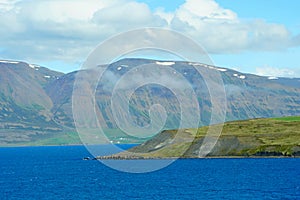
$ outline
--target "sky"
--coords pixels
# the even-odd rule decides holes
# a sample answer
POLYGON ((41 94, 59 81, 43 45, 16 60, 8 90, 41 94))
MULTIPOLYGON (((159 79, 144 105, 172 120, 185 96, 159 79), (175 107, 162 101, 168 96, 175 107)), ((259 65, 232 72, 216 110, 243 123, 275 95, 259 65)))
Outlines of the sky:
POLYGON ((44 66, 57 71, 68 72, 80 69, 81 65, 98 44, 115 35, 138 28, 151 27, 158 27, 173 30, 185 35, 199 43, 207 52, 217 66, 235 69, 245 73, 251 73, 268 76, 300 77, 300 64, 298 60, 300 52, 300 1, 296 0, 285 1, 281 0, 245 0, 241 1, 231 0, 91 0, 87 1, 83 0, 0 0, 0 59, 19 60, 44 66))

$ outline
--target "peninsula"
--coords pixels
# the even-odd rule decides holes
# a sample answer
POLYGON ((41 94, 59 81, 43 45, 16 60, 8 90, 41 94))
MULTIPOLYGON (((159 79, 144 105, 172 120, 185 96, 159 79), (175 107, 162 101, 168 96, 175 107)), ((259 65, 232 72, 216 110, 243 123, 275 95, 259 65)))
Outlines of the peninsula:
MULTIPOLYGON (((300 157, 300 117, 285 117, 283 118, 261 119, 253 119, 249 120, 228 122, 224 124, 223 130, 216 144, 210 153, 207 154, 208 157, 288 157, 300 157)), ((206 133, 208 129, 208 126, 197 129, 171 130, 165 130, 150 140, 138 146, 132 148, 127 151, 112 155, 98 157, 95 159, 150 159, 183 158, 198 158, 200 149, 206 133)))

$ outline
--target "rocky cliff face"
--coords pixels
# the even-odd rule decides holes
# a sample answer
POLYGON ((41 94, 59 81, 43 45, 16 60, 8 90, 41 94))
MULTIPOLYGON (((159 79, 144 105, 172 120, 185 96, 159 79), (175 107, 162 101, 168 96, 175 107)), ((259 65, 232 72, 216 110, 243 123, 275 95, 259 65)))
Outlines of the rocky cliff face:
MULTIPOLYGON (((99 123, 105 128, 116 128, 117 126, 111 110, 111 96, 114 88, 120 78, 140 65, 145 64, 150 64, 164 66, 183 76, 191 86, 196 95, 200 110, 201 119, 199 126, 208 125, 211 114, 211 99, 203 77, 195 70, 195 66, 206 70, 219 71, 223 80, 227 98, 227 110, 226 121, 252 118, 300 115, 300 79, 293 79, 269 77, 264 77, 241 73, 236 71, 198 63, 178 62, 167 62, 139 59, 124 59, 106 66, 99 66, 99 68, 108 67, 99 81, 95 93, 97 103, 101 116, 99 123)), ((73 84, 78 73, 82 71, 64 74, 41 67, 22 62, 8 61, 0 61, 0 124, 3 141, 7 138, 5 132, 30 132, 34 131, 39 134, 55 131, 59 132, 67 128, 74 129, 74 124, 72 113, 72 100, 73 84)), ((140 126, 144 126, 150 123, 149 108, 155 104, 161 104, 165 109, 168 116, 164 129, 177 129, 180 121, 180 109, 193 109, 194 105, 185 105, 181 106, 179 101, 170 89, 153 84, 137 88, 128 104, 133 122, 140 126)), ((165 76, 164 79, 175 87, 182 87, 174 78, 165 76)), ((137 79, 142 78, 149 74, 138 74, 137 79)), ((94 71, 88 70, 84 72, 95 76, 94 71)), ((126 93, 128 88, 121 91, 126 93)))

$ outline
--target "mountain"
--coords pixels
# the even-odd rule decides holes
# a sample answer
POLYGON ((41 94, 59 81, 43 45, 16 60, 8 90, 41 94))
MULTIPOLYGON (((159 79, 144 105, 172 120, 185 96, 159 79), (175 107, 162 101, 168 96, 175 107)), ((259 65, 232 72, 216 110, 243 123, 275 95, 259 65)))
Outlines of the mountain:
POLYGON ((210 151, 203 154, 201 150, 209 127, 204 127, 197 129, 167 130, 162 132, 143 144, 139 145, 128 150, 117 154, 97 157, 97 159, 136 159, 179 158, 196 158, 208 156, 211 157, 233 157, 240 156, 244 157, 255 156, 289 156, 287 157, 295 156, 300 157, 300 117, 283 117, 285 118, 261 119, 253 119, 249 120, 228 122, 224 124, 222 132, 215 145, 210 151))
MULTIPOLYGON (((201 119, 198 126, 210 125, 211 105, 210 92, 203 77, 195 68, 208 72, 218 71, 221 75, 226 93, 227 104, 226 121, 268 117, 295 116, 300 115, 300 78, 287 78, 265 77, 243 73, 232 70, 204 64, 178 61, 161 61, 141 59, 124 59, 108 65, 101 65, 94 69, 90 69, 63 74, 39 66, 17 61, 0 61, 0 145, 58 144, 80 143, 75 130, 72 109, 72 98, 74 83, 82 73, 89 79, 97 78, 97 71, 106 69, 97 83, 95 94, 99 118, 99 122, 110 140, 114 142, 140 143, 148 139, 128 135, 119 129, 111 109, 111 101, 114 89, 119 80, 128 73, 137 71, 133 78, 124 85, 119 86, 117 96, 121 102, 125 101, 123 94, 128 94, 134 85, 145 80, 149 77, 149 70, 143 70, 137 69, 138 66, 148 66, 163 67, 174 74, 162 75, 156 79, 179 90, 186 89, 178 79, 176 73, 181 75, 190 85, 197 98, 201 119)), ((157 84, 150 84, 139 88, 132 94, 128 105, 121 109, 129 109, 133 122, 139 126, 146 126, 151 123, 149 110, 152 105, 159 104, 164 107, 167 115, 166 125, 161 129, 167 130, 179 128, 181 108, 191 113, 195 106, 184 102, 189 102, 190 96, 188 95, 178 99, 171 89, 157 84)), ((80 87, 84 91, 90 90, 82 80, 76 87, 80 87)))
POLYGON ((45 86, 56 80, 64 74, 56 72, 40 66, 16 61, 0 61, 0 139, 0 144, 14 143, 24 141, 30 141, 36 135, 60 131, 61 129, 52 119, 53 115, 51 111, 53 104, 51 99, 44 89, 45 86))
MULTIPOLYGON (((227 97, 227 121, 232 120, 266 117, 287 116, 300 114, 300 100, 299 96, 300 88, 300 79, 277 78, 273 77, 263 77, 250 74, 241 73, 233 70, 220 68, 212 66, 208 66, 210 70, 222 70, 221 73, 224 83, 227 97)), ((158 103, 164 106, 169 116, 167 124, 168 128, 174 128, 178 122, 179 118, 178 113, 180 112, 179 103, 174 94, 166 88, 154 85, 138 88, 131 98, 130 104, 131 112, 137 124, 142 126, 149 123, 149 115, 148 110, 151 105, 158 103)), ((112 92, 117 81, 128 72, 134 69, 138 65, 151 63, 158 66, 157 61, 140 59, 126 59, 110 64, 107 69, 98 83, 96 94, 96 98, 104 119, 101 123, 105 128, 115 128, 116 124, 110 108, 112 92)), ((191 85, 198 98, 199 104, 201 111, 202 125, 208 124, 211 103, 208 90, 203 79, 195 69, 193 65, 196 65, 201 68, 208 67, 204 64, 193 64, 186 62, 174 62, 174 64, 166 67, 173 69, 182 74, 191 85)), ((75 79, 76 73, 72 73, 66 75, 56 82, 55 90, 51 93, 56 105, 61 108, 62 113, 71 113, 70 98, 72 91, 72 86, 75 79), (65 99, 63 102, 60 98, 65 99)), ((136 79, 143 79, 147 77, 147 74, 138 74, 136 79)), ((92 76, 94 72, 92 70, 87 77, 92 76)), ((117 91, 126 93, 126 88, 122 91, 117 91)), ((51 85, 50 89, 54 89, 51 85)))

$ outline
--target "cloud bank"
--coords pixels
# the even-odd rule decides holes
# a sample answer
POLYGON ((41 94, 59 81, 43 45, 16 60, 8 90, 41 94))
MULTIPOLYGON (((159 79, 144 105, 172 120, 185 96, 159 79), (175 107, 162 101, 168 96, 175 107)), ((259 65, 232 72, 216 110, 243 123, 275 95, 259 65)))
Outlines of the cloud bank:
POLYGON ((279 77, 286 77, 295 78, 300 77, 300 70, 298 69, 299 70, 288 68, 279 68, 268 66, 266 67, 260 67, 256 68, 256 74, 262 76, 279 77))
MULTIPOLYGON (((147 4, 129 0, 92 0, 88 1, 78 0, 41 0, 37 1, 29 0, 0 0, 0 35, 0 51, 2 57, 18 58, 38 62, 42 61, 60 60, 67 62, 77 62, 86 58, 89 52, 93 50, 98 43, 118 33, 144 27, 159 27, 172 29, 191 37, 203 46, 208 52, 217 54, 236 53, 247 51, 273 51, 284 50, 296 45, 300 45, 299 35, 295 37, 283 24, 268 23, 261 19, 249 20, 240 19, 234 11, 222 7, 213 0, 187 0, 173 12, 165 12, 162 7, 152 11, 147 4)), ((165 38, 166 43, 169 38, 165 38)))

